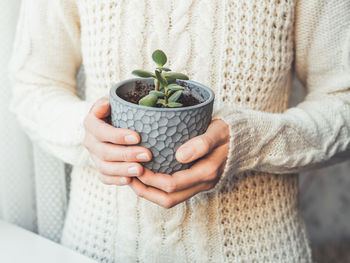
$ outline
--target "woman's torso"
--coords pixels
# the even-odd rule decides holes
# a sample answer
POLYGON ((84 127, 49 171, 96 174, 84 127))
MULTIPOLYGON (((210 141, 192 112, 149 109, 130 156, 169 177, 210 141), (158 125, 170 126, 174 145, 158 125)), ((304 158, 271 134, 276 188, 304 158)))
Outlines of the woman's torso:
MULTIPOLYGON (((108 94, 110 87, 117 82, 131 77, 131 71, 137 68, 152 69, 151 52, 156 49, 163 49, 169 57, 169 68, 186 73, 194 80, 201 82, 214 90, 216 97, 215 107, 239 105, 253 109, 271 112, 283 112, 287 107, 290 88, 290 78, 293 56, 293 30, 295 1, 251 1, 237 0, 217 1, 205 0, 139 1, 77 0, 80 15, 82 52, 86 78, 86 99, 92 101, 108 94)), ((233 175, 226 178, 216 192, 210 194, 202 193, 171 209, 166 210, 136 196, 129 187, 106 186, 99 182, 97 170, 75 167, 72 180, 71 200, 62 243, 103 262, 263 262, 310 262, 310 255, 304 229, 300 222, 297 207, 297 175, 276 175, 248 172, 239 180, 233 175)))

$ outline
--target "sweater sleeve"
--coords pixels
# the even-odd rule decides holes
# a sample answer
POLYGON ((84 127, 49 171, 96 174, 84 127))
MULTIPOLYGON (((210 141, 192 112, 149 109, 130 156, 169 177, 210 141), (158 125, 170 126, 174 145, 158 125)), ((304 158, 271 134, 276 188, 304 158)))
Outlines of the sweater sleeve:
POLYGON ((21 8, 12 58, 9 66, 11 78, 14 84, 12 99, 10 103, 10 109, 17 117, 24 130, 30 138, 45 150, 67 163, 78 165, 88 160, 86 150, 81 144, 84 136, 83 121, 92 104, 78 98, 76 75, 81 63, 80 36, 80 29, 78 11, 74 1, 64 0, 49 1, 45 0, 23 0, 21 8))
POLYGON ((308 93, 304 101, 280 114, 274 113, 269 113, 237 107, 220 109, 214 114, 214 118, 223 119, 229 126, 230 133, 229 154, 222 178, 229 174, 238 174, 247 170, 252 170, 280 174, 293 173, 322 167, 342 161, 350 157, 350 14, 350 2, 341 0, 327 1, 319 1, 302 0, 297 2, 295 32, 295 68, 298 75, 307 88, 308 93))

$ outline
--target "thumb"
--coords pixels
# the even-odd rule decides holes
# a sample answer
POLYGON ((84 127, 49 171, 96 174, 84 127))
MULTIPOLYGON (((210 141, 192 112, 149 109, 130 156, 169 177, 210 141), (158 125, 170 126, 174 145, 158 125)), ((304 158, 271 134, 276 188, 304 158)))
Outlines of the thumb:
POLYGON ((96 118, 101 119, 108 117, 110 114, 110 105, 109 98, 107 97, 103 97, 96 101, 96 102, 92 107, 91 111, 94 114, 96 118))
POLYGON ((199 136, 195 137, 191 139, 181 146, 178 149, 175 156, 177 160, 181 163, 188 163, 198 159, 204 156, 209 153, 215 148, 219 145, 226 143, 226 142, 229 137, 229 133, 227 124, 222 120, 213 120, 205 133, 199 136))

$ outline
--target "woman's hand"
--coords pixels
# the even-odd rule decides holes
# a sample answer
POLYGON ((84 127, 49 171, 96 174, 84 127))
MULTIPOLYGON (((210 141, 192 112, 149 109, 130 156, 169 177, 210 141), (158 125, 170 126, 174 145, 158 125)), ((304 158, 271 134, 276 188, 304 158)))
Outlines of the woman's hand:
POLYGON ((149 162, 152 157, 151 152, 146 148, 138 146, 124 146, 127 145, 134 145, 139 143, 140 137, 138 133, 129 129, 116 128, 102 120, 110 115, 110 108, 109 99, 105 97, 98 100, 92 107, 84 122, 84 126, 86 131, 84 141, 84 145, 90 153, 91 157, 100 173, 100 180, 106 184, 123 185, 130 184, 131 178, 143 174, 144 170, 142 165, 137 162, 149 162))
POLYGON ((145 168, 143 175, 133 178, 129 186, 135 191, 137 195, 166 208, 170 208, 186 200, 200 192, 207 191, 214 187, 218 181, 225 165, 228 153, 229 131, 227 124, 222 120, 213 120, 205 134, 196 137, 188 141, 177 150, 176 155, 176 159, 182 163, 187 163, 198 160, 190 169, 184 170, 177 172, 172 175, 162 174, 156 174, 145 168))

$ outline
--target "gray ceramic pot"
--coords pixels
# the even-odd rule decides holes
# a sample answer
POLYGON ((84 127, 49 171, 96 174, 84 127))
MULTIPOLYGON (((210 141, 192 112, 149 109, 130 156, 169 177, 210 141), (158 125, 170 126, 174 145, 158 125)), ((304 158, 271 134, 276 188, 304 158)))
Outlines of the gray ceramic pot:
MULTIPOLYGON (((121 128, 127 128, 137 131, 141 137, 141 141, 140 145, 149 149, 152 153, 153 157, 151 161, 142 165, 155 172, 171 174, 177 171, 188 168, 190 164, 183 165, 176 161, 175 157, 175 153, 178 148, 189 139, 204 133, 210 124, 211 120, 214 98, 214 93, 208 88, 200 84, 193 81, 176 81, 180 85, 186 83, 192 94, 203 102, 194 106, 178 108, 159 108, 147 107, 131 103, 126 101, 120 97, 133 88, 137 80, 141 80, 142 82, 152 84, 154 80, 151 78, 145 79, 139 78, 127 80, 119 83, 110 89, 111 117, 111 121, 113 126, 121 128)), ((184 92, 188 92, 187 87, 184 92)))

